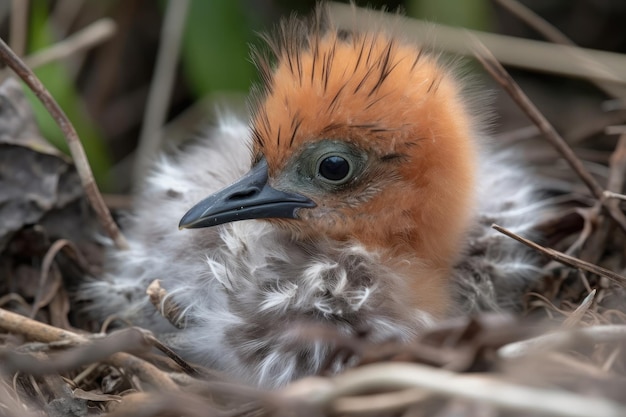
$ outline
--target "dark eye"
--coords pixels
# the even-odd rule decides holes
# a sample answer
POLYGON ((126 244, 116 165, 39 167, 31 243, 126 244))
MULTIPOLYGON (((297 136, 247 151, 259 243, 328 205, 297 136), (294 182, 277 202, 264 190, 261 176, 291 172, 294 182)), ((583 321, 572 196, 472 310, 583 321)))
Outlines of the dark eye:
POLYGON ((348 177, 352 170, 349 162, 341 156, 333 155, 321 160, 318 167, 318 171, 319 175, 330 182, 341 183, 348 177))

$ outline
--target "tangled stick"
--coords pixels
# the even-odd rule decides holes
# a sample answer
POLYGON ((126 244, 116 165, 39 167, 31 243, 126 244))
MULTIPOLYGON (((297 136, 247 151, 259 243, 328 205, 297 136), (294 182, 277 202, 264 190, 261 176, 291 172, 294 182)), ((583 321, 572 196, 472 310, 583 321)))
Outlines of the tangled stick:
MULTIPOLYGON (((83 345, 93 342, 85 336, 76 333, 51 326, 0 308, 0 329, 7 332, 21 335, 30 340, 46 343, 65 341, 79 345, 83 345)), ((127 353, 119 352, 111 355, 106 361, 114 366, 127 369, 139 376, 139 378, 161 389, 173 391, 178 390, 178 386, 171 380, 167 374, 161 371, 153 365, 141 359, 127 353)))

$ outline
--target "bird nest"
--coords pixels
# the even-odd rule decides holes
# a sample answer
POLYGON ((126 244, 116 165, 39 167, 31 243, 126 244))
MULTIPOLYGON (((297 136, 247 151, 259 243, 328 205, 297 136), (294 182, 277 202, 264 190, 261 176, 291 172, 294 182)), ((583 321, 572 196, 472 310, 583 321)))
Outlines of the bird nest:
MULTIPOLYGON (((97 274, 102 262, 102 248, 89 237, 97 222, 120 247, 125 244, 95 186, 75 133, 51 98, 4 44, 0 56, 33 88, 65 130, 74 158, 74 165, 40 138, 18 83, 7 78, 0 87, 2 99, 0 141, 0 183, 2 187, 0 261, 3 279, 0 285, 0 326, 1 332, 0 403, 2 416, 75 416, 98 415, 121 416, 350 415, 481 416, 619 416, 626 415, 626 328, 625 277, 617 273, 625 269, 626 218, 620 205, 626 170, 626 131, 615 128, 618 140, 590 141, 605 129, 606 123, 592 128, 573 144, 564 141, 489 53, 476 46, 476 57, 535 123, 536 128, 503 136, 501 141, 527 140, 542 151, 526 155, 527 164, 539 167, 544 178, 566 185, 567 192, 552 197, 562 202, 558 215, 541 225, 546 239, 542 246, 495 225, 501 232, 537 250, 544 258, 544 267, 536 279, 539 284, 524 296, 524 312, 508 316, 488 314, 439 322, 411 343, 374 343, 333 333, 330 329, 302 326, 298 331, 305 337, 326 338, 336 347, 333 356, 347 358, 353 366, 337 375, 326 372, 296 381, 283 388, 269 391, 230 381, 218 372, 187 363, 149 332, 133 327, 107 333, 108 322, 101 329, 83 319, 68 295, 68 285, 86 274, 97 274)), ((156 283, 149 293, 158 300, 162 291, 156 283)))

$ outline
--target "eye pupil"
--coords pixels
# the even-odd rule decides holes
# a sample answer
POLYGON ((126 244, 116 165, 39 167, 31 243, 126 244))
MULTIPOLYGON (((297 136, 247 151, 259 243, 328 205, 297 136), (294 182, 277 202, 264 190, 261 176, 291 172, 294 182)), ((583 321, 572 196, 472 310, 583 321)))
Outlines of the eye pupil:
POLYGON ((347 160, 339 156, 329 156, 321 161, 319 168, 319 174, 323 177, 331 181, 340 181, 346 178, 350 172, 350 166, 347 160))

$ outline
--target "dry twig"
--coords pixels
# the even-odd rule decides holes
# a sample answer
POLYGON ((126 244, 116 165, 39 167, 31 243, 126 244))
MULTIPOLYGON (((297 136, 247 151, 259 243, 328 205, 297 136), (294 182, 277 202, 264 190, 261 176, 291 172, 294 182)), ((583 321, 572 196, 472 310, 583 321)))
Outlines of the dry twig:
POLYGON ((38 78, 8 46, 4 41, 0 38, 0 58, 30 87, 54 119, 64 133, 85 193, 103 228, 111 238, 119 249, 128 249, 128 243, 113 219, 98 189, 90 166, 76 130, 61 108, 38 78))
POLYGON ((61 284, 60 276, 58 282, 52 290, 46 286, 46 283, 56 255, 62 251, 69 252, 73 258, 79 265, 83 271, 89 271, 89 266, 83 256, 77 248, 72 242, 65 239, 59 239, 53 243, 47 251, 42 263, 38 288, 33 305, 31 309, 30 318, 34 318, 39 310, 46 305, 56 296, 61 284))
POLYGON ((135 170, 134 176, 135 184, 144 176, 148 163, 152 161, 161 144, 162 131, 170 101, 170 97, 175 77, 182 35, 184 30, 187 13, 189 6, 189 0, 168 1, 165 16, 165 20, 161 32, 161 37, 155 70, 149 93, 141 131, 139 137, 139 143, 136 151, 135 170))
POLYGON ((626 125, 612 125, 614 126, 609 126, 605 127, 604 132, 607 135, 622 135, 626 134, 626 125))
POLYGON ((624 187, 624 182, 626 175, 626 131, 619 138, 615 149, 610 158, 609 164, 610 168, 610 173, 607 186, 608 191, 612 192, 621 193, 624 187))
POLYGON ((492 227, 499 232, 520 242, 532 248, 561 263, 605 277, 623 285, 626 283, 626 277, 601 267, 579 259, 553 249, 544 247, 518 235, 509 230, 497 225, 493 224, 492 227))
POLYGON ((412 405, 420 403, 433 396, 433 394, 422 389, 411 388, 404 390, 388 393, 369 395, 367 397, 359 396, 349 396, 336 399, 332 407, 334 412, 341 415, 348 414, 364 414, 379 413, 395 411, 400 411, 412 405))
POLYGON ((578 325, 582 318, 589 309, 595 300, 595 298, 597 291, 596 289, 593 289, 584 299, 581 303, 572 313, 567 316, 562 325, 562 329, 570 329, 578 325))
POLYGON ((582 340, 587 340, 595 343, 622 342, 626 341, 626 325, 597 325, 584 328, 572 329, 546 334, 533 338, 508 344, 498 349, 498 355, 503 358, 515 358, 549 350, 553 350, 570 348, 582 340))
POLYGON ((61 60, 79 52, 93 47, 109 39, 115 34, 116 28, 115 22, 109 18, 102 18, 62 40, 45 49, 34 53, 23 59, 26 66, 32 69, 36 68, 54 61, 61 60))
POLYGON ((27 20, 28 22, 29 0, 12 0, 11 5, 11 11, 10 38, 11 47, 19 57, 25 53, 28 27, 27 20))
POLYGON ((147 288, 146 292, 152 305, 156 308, 158 312, 174 326, 180 329, 185 328, 184 323, 181 323, 180 316, 181 311, 179 306, 174 303, 172 299, 167 297, 168 295, 167 291, 160 286, 160 280, 157 279, 151 282, 147 288))
POLYGON ((591 192, 593 196, 601 202, 610 215, 626 234, 626 216, 613 205, 608 203, 603 194, 604 190, 582 163, 571 148, 550 123, 530 100, 508 73, 489 51, 477 41, 475 45, 475 57, 492 76, 505 90, 518 105, 537 126, 547 139, 564 158, 585 184, 591 192))
POLYGON ((124 396, 120 404, 114 408, 112 412, 106 415, 109 417, 119 417, 138 416, 142 417, 159 416, 176 416, 201 417, 224 416, 224 414, 219 412, 215 408, 211 408, 208 400, 184 393, 178 393, 174 394, 170 392, 165 391, 157 394, 139 393, 134 393, 124 396))
POLYGON ((609 191, 604 191, 604 193, 603 193, 606 198, 610 198, 617 199, 621 200, 626 201, 626 195, 609 191))
MULTIPOLYGON (((458 374, 448 371, 411 363, 384 363, 364 366, 349 370, 342 374, 330 379, 310 378, 301 380, 289 386, 279 393, 283 396, 326 407, 332 407, 334 402, 340 397, 375 391, 385 391, 412 388, 419 388, 436 394, 483 402, 502 409, 522 411, 534 415, 569 417, 616 417, 626 415, 626 408, 609 400, 587 397, 552 389, 540 389, 523 386, 485 375, 471 374, 458 374)), ((366 402, 367 396, 361 401, 366 402)))
MULTIPOLYGON (((577 45, 563 33, 528 7, 517 0, 496 0, 496 2, 540 33, 547 39, 552 42, 562 45, 577 47, 577 45)), ((611 70, 585 53, 583 48, 577 48, 572 50, 572 58, 582 67, 587 68, 592 72, 612 74, 612 76, 617 76, 611 70)), ((595 77, 589 77, 588 80, 610 97, 616 98, 623 97, 624 93, 623 88, 620 92, 620 86, 603 82, 595 77)))
POLYGON ((199 375, 199 372, 179 355, 164 344, 156 338, 151 334, 144 334, 144 339, 171 359, 187 374, 193 376, 199 375))
MULTIPOLYGON (((604 200, 596 202, 590 213, 595 230, 579 255, 581 259, 595 263, 599 261, 604 253, 611 234, 613 230, 613 226, 604 215, 600 215, 601 203, 615 211, 620 212, 619 200, 605 198, 604 200)), ((606 191, 619 193, 622 192, 626 175, 626 135, 622 135, 609 159, 609 174, 606 183, 606 189, 602 196, 606 196, 606 191)))
POLYGON ((504 64, 532 70, 586 79, 595 78, 621 84, 626 84, 626 57, 622 54, 554 44, 483 32, 450 27, 402 17, 388 13, 359 9, 347 4, 331 2, 330 6, 334 22, 342 29, 351 30, 362 28, 369 30, 374 22, 377 27, 381 26, 394 33, 402 32, 402 38, 419 40, 421 45, 432 47, 439 51, 444 51, 462 55, 472 55, 471 38, 478 38, 504 64), (605 67, 609 68, 610 72, 599 71, 596 66, 591 68, 584 66, 579 62, 572 62, 572 56, 582 53, 594 62, 600 63, 605 67), (376 20, 371 19, 375 16, 376 20))
MULTIPOLYGON (((62 341, 68 341, 74 344, 81 345, 92 342, 88 338, 82 335, 45 324, 6 310, 0 308, 0 329, 10 333, 22 335, 28 339, 46 343, 62 341)), ((106 361, 115 366, 126 369, 133 373, 137 374, 141 379, 155 386, 164 390, 174 391, 178 389, 176 384, 170 379, 168 375, 161 371, 153 365, 127 353, 119 352, 110 356, 106 361)))

